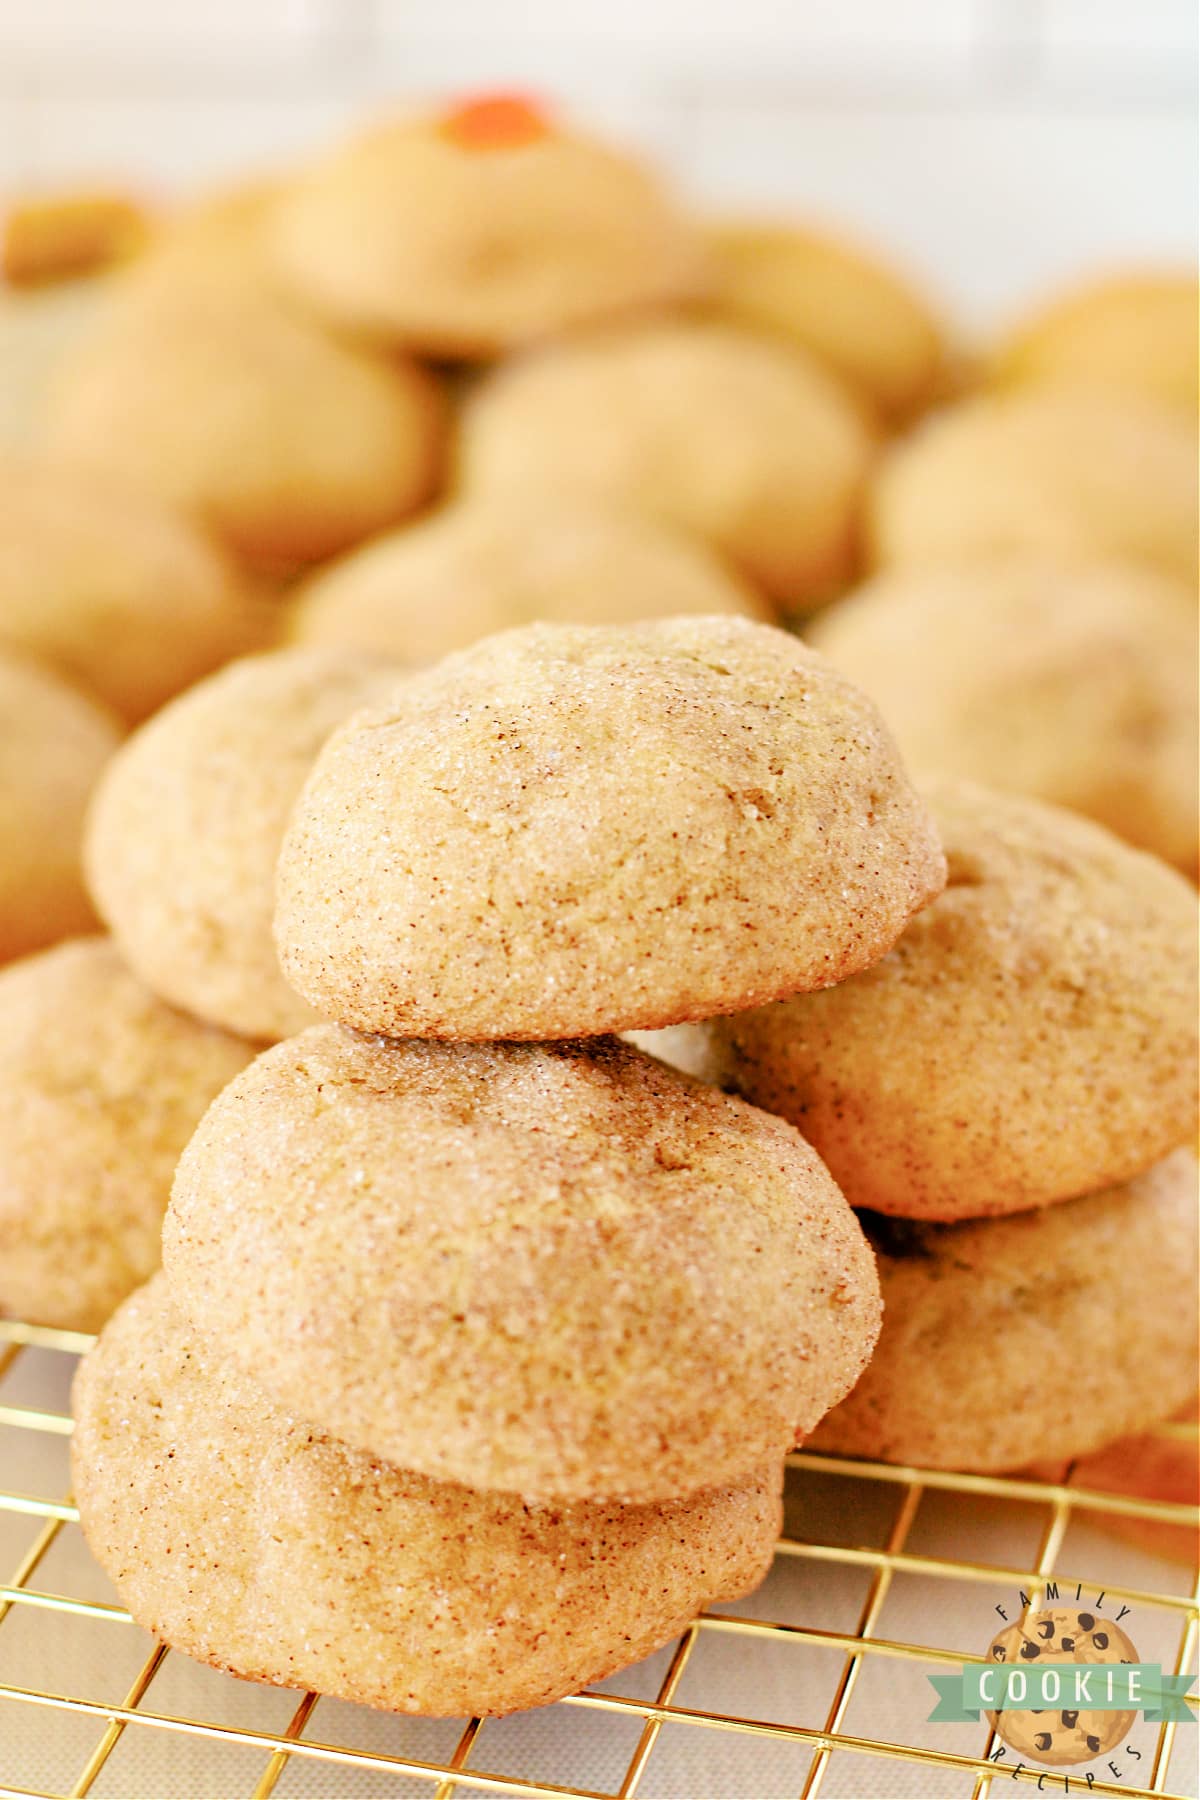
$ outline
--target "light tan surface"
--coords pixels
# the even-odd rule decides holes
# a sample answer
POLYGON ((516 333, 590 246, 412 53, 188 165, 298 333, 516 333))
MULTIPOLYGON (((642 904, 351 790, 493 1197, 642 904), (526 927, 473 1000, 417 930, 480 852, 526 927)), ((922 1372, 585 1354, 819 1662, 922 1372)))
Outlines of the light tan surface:
POLYGON ((844 582, 854 565, 857 511, 872 452, 871 438, 851 399, 820 363, 797 348, 720 324, 665 322, 578 338, 503 367, 480 384, 464 409, 460 471, 466 489, 499 495, 578 494, 621 504, 683 527, 708 540, 781 606, 813 605, 844 582))
POLYGON ((1019 549, 1093 554, 1142 561, 1194 584, 1197 560, 1197 447, 1195 426, 1173 413, 1136 395, 1049 385, 1006 395, 981 395, 931 418, 886 455, 879 466, 868 513, 876 557, 883 563, 917 563, 1019 549))
POLYGON ((239 1674, 402 1712, 438 1715, 503 1713, 550 1702, 642 1657, 683 1629, 701 1606, 752 1590, 768 1569, 780 1520, 781 1462, 686 1500, 649 1506, 589 1504, 550 1507, 428 1480, 355 1452, 280 1410, 190 1330, 156 1279, 125 1306, 76 1376, 72 1476, 85 1535, 135 1618, 178 1650, 239 1674))
POLYGON ((158 1266, 160 1229, 176 1159, 208 1104, 253 1055, 252 1045, 197 1023, 162 1004, 127 970, 107 938, 75 939, 0 970, 0 1312, 46 1325, 96 1331, 119 1302, 158 1266))
POLYGON ((351 720, 325 746, 293 815, 279 865, 276 934, 287 979, 319 1010, 369 1031, 448 1038, 559 1037, 662 1026, 835 982, 879 957, 944 880, 934 831, 872 706, 832 668, 784 632, 738 619, 706 617, 610 629, 539 625, 501 635, 411 678, 389 705, 351 720))
POLYGON ((36 441, 55 374, 66 352, 92 329, 95 317, 104 305, 109 285, 108 277, 96 276, 25 291, 0 287, 0 451, 26 450, 36 441))
POLYGON ((38 656, 109 704, 126 722, 137 723, 180 690, 249 647, 262 629, 260 619, 216 545, 186 517, 96 471, 57 466, 50 461, 9 457, 0 462, 0 639, 38 656))
POLYGON ((817 1158, 791 1128, 610 1039, 591 1045, 451 1045, 362 1039, 336 1026, 320 1026, 265 1052, 209 1113, 180 1162, 162 1245, 171 1292, 187 1317, 281 1403, 361 1448, 432 1476, 544 1498, 658 1500, 741 1477, 786 1448, 854 1384, 876 1338, 879 1314, 873 1259, 855 1219, 817 1158))
POLYGON ((1199 399, 1198 338, 1200 331, 1200 288, 1193 271, 1117 273, 1074 289, 1032 313, 996 351, 993 372, 995 379, 1013 385, 1069 380, 1127 390, 1180 409, 1194 419, 1199 399))
POLYGON ((85 809, 93 786, 119 742, 118 724, 107 712, 30 659, 0 651, 0 963, 95 925, 95 915, 85 891, 80 864, 85 809))
POLYGON ((928 402, 937 387, 943 360, 942 334, 926 302, 900 275, 872 253, 821 230, 779 222, 729 221, 712 226, 707 234, 712 263, 712 304, 718 313, 749 327, 778 333, 819 357, 884 421, 899 422, 928 402))
POLYGON ((1196 1161, 1182 1149, 1125 1184, 1061 1205, 999 1219, 935 1226, 885 1220, 865 1221, 878 1246, 885 1324, 876 1355, 850 1396, 824 1420, 808 1443, 811 1448, 933 1467, 1000 1471, 1043 1457, 1073 1457, 1172 1414, 1195 1390, 1197 1211, 1196 1161))
POLYGON ((639 516, 583 502, 546 503, 521 499, 468 499, 369 543, 313 577, 299 592, 290 622, 297 641, 368 648, 409 664, 424 664, 497 631, 543 619, 582 624, 624 623, 664 615, 731 613, 766 618, 772 609, 697 540, 639 516))
POLYGON ((949 1219, 1006 1213, 1079 1195, 1130 1177, 1192 1137, 1197 1085, 1196 894, 1185 878, 1079 817, 1028 800, 947 782, 929 791, 949 863, 949 885, 880 963, 839 987, 714 1025, 729 1077, 747 1097, 795 1122, 823 1157, 853 1205, 914 1218, 949 1219))
POLYGON ((911 769, 957 775, 1073 808, 1190 872, 1197 867, 1196 595, 1182 583, 1143 566, 1028 554, 949 565, 888 570, 815 622, 808 639, 876 699, 911 769))
POLYGON ((442 357, 484 358, 553 333, 683 297, 697 288, 702 258, 696 236, 649 170, 607 147, 548 122, 522 143, 466 144, 453 132, 453 114, 417 117, 378 127, 343 145, 301 177, 279 209, 275 232, 278 272, 307 303, 334 323, 442 357))
POLYGON ((441 454, 442 401, 431 376, 399 358, 385 360, 330 337, 271 299, 256 280, 202 275, 196 266, 188 279, 129 276, 96 333, 76 348, 60 372, 49 410, 46 441, 58 454, 106 468, 110 473, 193 512, 245 559, 268 566, 298 564, 330 555, 411 512, 428 498, 437 482, 441 454))
POLYGON ((306 647, 239 661, 180 697, 133 736, 114 758, 94 798, 87 826, 85 857, 90 888, 98 909, 132 967, 158 994, 198 1016, 255 1039, 272 1040, 300 1030, 318 1016, 283 980, 272 936, 276 860, 291 808, 322 743, 342 718, 371 702, 380 702, 396 686, 396 672, 354 652, 306 647))

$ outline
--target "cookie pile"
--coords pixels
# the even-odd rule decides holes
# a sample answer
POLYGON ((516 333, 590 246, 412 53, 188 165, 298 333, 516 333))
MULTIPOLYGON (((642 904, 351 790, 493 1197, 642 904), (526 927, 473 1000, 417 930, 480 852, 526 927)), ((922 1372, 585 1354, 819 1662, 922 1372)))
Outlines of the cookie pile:
POLYGON ((884 958, 843 985, 714 1023, 709 1050, 736 1091, 793 1122, 818 1150, 862 1219, 878 1250, 886 1319, 877 1355, 851 1395, 818 1426, 813 1442, 832 1450, 928 1465, 991 1471, 1086 1452, 1185 1405, 1195 1390, 1196 1164, 1192 1146, 1197 1069, 1195 892, 1179 874, 1085 820, 1039 803, 944 780, 928 791, 950 866, 947 887, 884 958))
POLYGON ((777 1532, 783 1454, 855 1385, 879 1333, 879 1296, 872 1250, 831 1175, 791 1124, 671 1068, 613 1035, 818 989, 869 968, 940 889, 946 869, 931 821, 872 705, 825 662, 776 629, 720 615, 614 628, 535 626, 493 638, 409 680, 338 728, 322 750, 293 812, 280 855, 276 928, 284 971, 306 1001, 331 1018, 269 1048, 223 1090, 180 1160, 163 1236, 163 1272, 120 1310, 76 1384, 75 1486, 87 1538, 136 1616, 173 1645, 239 1673, 417 1713, 503 1712, 552 1700, 641 1655, 679 1630, 701 1605, 745 1593, 767 1569, 777 1532))

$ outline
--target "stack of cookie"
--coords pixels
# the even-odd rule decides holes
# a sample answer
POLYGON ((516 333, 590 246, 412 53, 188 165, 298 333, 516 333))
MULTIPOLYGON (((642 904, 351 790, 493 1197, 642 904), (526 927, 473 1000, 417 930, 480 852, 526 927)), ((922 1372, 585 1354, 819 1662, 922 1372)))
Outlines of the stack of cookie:
POLYGON ((279 865, 277 933, 285 973, 307 1002, 332 1018, 268 1049, 217 1100, 181 1160, 164 1233, 164 1271, 121 1310, 82 1369, 76 1392, 75 1481, 84 1531, 135 1615, 176 1647, 243 1674, 416 1713, 500 1712, 552 1700, 651 1650, 707 1603, 746 1592, 766 1571, 778 1526, 782 1457, 858 1379, 880 1329, 874 1258, 850 1208, 817 1156, 787 1122, 687 1077, 609 1034, 666 1025, 829 985, 870 967, 941 888, 946 869, 932 824, 871 704, 835 671, 786 635, 733 617, 609 629, 541 626, 501 635, 416 677, 333 733, 293 813, 279 865))
POLYGON ((1197 1062, 1196 893, 1180 875, 1089 822, 1053 807, 967 785, 941 783, 929 795, 950 864, 948 886, 879 963, 828 993, 806 995, 713 1025, 708 1050, 725 1079, 746 1097, 794 1122, 820 1153, 860 1216, 878 1251, 886 1318, 877 1354, 851 1395, 821 1423, 812 1441, 825 1449, 929 1466, 988 1471, 1085 1453, 1173 1413, 1195 1394, 1197 1214, 1194 1139, 1197 1062))

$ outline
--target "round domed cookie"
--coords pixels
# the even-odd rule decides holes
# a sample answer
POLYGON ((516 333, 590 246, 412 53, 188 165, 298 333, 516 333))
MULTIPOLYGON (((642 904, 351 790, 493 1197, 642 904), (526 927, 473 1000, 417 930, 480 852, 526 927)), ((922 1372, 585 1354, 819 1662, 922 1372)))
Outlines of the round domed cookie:
POLYGON ((648 519, 586 503, 547 504, 522 497, 513 502, 483 498, 458 502, 433 516, 371 542, 316 575, 299 591, 291 618, 292 635, 301 642, 351 645, 411 664, 424 664, 499 630, 539 620, 589 624, 625 623, 651 617, 727 613, 766 618, 772 610, 699 542, 648 519))
POLYGON ((874 1260, 853 1215, 817 1157, 792 1128, 619 1042, 463 1045, 363 1038, 338 1026, 318 1026, 263 1053, 211 1109, 180 1161, 162 1244, 172 1296, 191 1321, 280 1402, 348 1443, 434 1477, 549 1499, 659 1500, 739 1478, 788 1447, 854 1384, 879 1331, 874 1260))
POLYGON ((934 395, 945 359, 940 329, 925 302, 900 275, 869 252, 812 227, 779 222, 731 221, 713 225, 708 234, 712 265, 712 304, 718 313, 748 327, 778 333, 821 359, 883 420, 897 423, 920 409, 934 395))
POLYGON ((210 1102, 253 1056, 253 1046, 174 1011, 156 998, 129 972, 107 938, 75 939, 0 970, 0 1311, 59 1328, 96 1331, 122 1299, 159 1265, 161 1225, 176 1159, 210 1102))
POLYGON ((1197 549, 1197 449, 1195 432, 1187 421, 1135 395, 1048 384, 1008 394, 970 397, 930 419, 886 454, 879 466, 869 504, 869 528, 879 562, 918 563, 1023 549, 1090 554, 1146 562, 1191 583, 1195 580, 1197 549))
POLYGON ((1195 1156, 1181 1149, 1125 1183, 1057 1205, 1005 1217, 934 1225, 865 1214, 863 1221, 878 1253, 885 1319, 876 1354, 851 1394, 823 1420, 809 1440, 809 1448, 936 1468, 998 1471, 1020 1467, 1035 1459, 1079 1456, 1173 1412, 1195 1392, 1197 1189, 1195 1156))
POLYGON ((468 491, 544 498, 575 493, 618 504, 682 527, 707 540, 769 596, 784 606, 811 607, 845 581, 856 558, 857 513, 872 451, 872 439, 852 399, 822 365, 799 348, 719 323, 670 320, 580 337, 506 365, 480 382, 464 409, 460 450, 461 477, 468 491))
POLYGON ((13 457, 0 460, 0 639, 36 655, 105 701, 127 722, 138 723, 174 694, 252 645, 261 632, 260 618, 218 548, 190 520, 145 495, 113 483, 103 473, 13 457))
POLYGON ((34 661, 0 649, 0 904, 0 963, 95 926, 95 914, 85 891, 80 862, 85 811, 92 788, 120 740, 116 721, 103 709, 34 661))
POLYGON ((1194 595, 1182 582, 1143 566, 1020 552, 1012 556, 885 571, 816 621, 808 638, 877 701, 910 768, 919 773, 948 773, 1068 806, 1190 872, 1197 867, 1197 792, 1196 611, 1194 595))
POLYGON ((1197 334, 1200 288, 1194 271, 1127 272, 1084 284, 1035 311, 996 351, 993 378, 1009 386, 1066 380, 1129 391, 1196 415, 1199 380, 1197 334))
POLYGON ((438 1482, 365 1456, 284 1412, 190 1328, 156 1278, 126 1303, 82 1364, 74 1385, 73 1487, 86 1540, 137 1621, 175 1649, 246 1678, 317 1691, 396 1712, 480 1716, 547 1704, 649 1654, 684 1629, 702 1607, 752 1591, 769 1568, 780 1523, 781 1461, 678 1501, 645 1505, 589 1503, 550 1506, 438 1482))
POLYGON ((514 96, 492 96, 379 126, 345 144, 301 176, 278 207, 274 235, 278 272, 298 296, 333 323, 442 358, 486 358, 551 334, 685 297, 698 287, 702 251, 691 228, 648 169, 602 144, 560 126, 534 103, 514 96))
MULTIPOLYGON (((1129 1664, 1137 1662, 1137 1648, 1115 1620, 1081 1606, 1024 1611, 1020 1621, 1007 1626, 994 1637, 988 1651, 991 1661, 1062 1664, 1129 1664)), ((1133 1710, 1118 1712, 1110 1708, 1070 1705, 1038 1709, 1014 1706, 985 1712, 989 1723, 1012 1750, 1037 1757, 1038 1763, 1050 1766, 1077 1765, 1109 1753, 1126 1740, 1139 1715, 1133 1710)), ((1060 1686, 1060 1698, 1076 1698, 1064 1681, 1060 1686)))
POLYGON ((203 275, 197 266, 185 278, 130 274, 101 326, 64 365, 49 412, 45 441, 58 455, 88 463, 196 514, 239 555, 257 566, 290 566, 332 555, 411 512, 431 495, 438 479, 443 435, 442 399, 431 377, 410 362, 379 357, 333 338, 274 300, 257 280, 203 275))
POLYGON ((685 618, 618 628, 537 625, 499 635, 410 678, 388 704, 351 720, 327 742, 292 816, 278 867, 276 936, 286 977, 320 1011, 368 1031, 447 1038, 545 1038, 656 1028, 840 980, 879 957, 944 881, 944 862, 927 816, 872 705, 825 662, 784 632, 735 618, 685 618))
POLYGON ((302 1029, 317 1017, 282 976, 272 936, 276 860, 291 809, 323 741, 347 715, 392 693, 398 673, 352 651, 303 647, 236 662, 178 698, 134 734, 113 759, 92 801, 85 838, 85 862, 92 898, 130 965, 155 992, 197 1016, 249 1037, 270 1041, 302 1029))
POLYGON ((949 1220, 1008 1213, 1063 1200, 1129 1178, 1191 1137, 1197 1084, 1196 894, 1183 876, 1076 815, 1023 798, 947 781, 928 791, 949 864, 949 885, 882 960, 837 988, 712 1024, 726 1077, 744 1096, 792 1121, 816 1148, 854 1206, 907 1217, 949 1220))

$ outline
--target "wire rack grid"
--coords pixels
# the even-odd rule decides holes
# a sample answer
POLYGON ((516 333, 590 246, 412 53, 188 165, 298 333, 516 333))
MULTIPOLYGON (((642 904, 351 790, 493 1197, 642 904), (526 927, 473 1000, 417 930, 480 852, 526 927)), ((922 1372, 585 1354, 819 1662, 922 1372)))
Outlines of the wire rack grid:
MULTIPOLYGON (((193 1754, 190 1792, 214 1800, 240 1795, 412 1794, 447 1800, 457 1795, 568 1796, 578 1800, 653 1800, 661 1792, 700 1792, 656 1785, 656 1760, 668 1734, 707 1734, 706 1748, 732 1735, 796 1753, 794 1783, 781 1794, 951 1792, 984 1800, 1003 1779, 1063 1792, 1062 1773, 993 1762, 996 1740, 981 1721, 963 1749, 881 1733, 873 1707, 855 1706, 874 1671, 929 1671, 978 1660, 995 1623, 990 1599, 999 1590, 1036 1605, 1048 1577, 1095 1593, 1097 1572, 1060 1561, 1074 1521, 1111 1524, 1139 1520, 1197 1529, 1196 1506, 1105 1493, 1074 1485, 1069 1470, 1059 1482, 959 1475, 800 1453, 790 1459, 789 1484, 805 1495, 833 1484, 838 1498, 784 1528, 774 1567, 840 1573, 857 1581, 852 1610, 836 1627, 730 1610, 704 1613, 657 1659, 648 1690, 620 1676, 529 1718, 553 1715, 570 1776, 570 1747, 583 1715, 623 1726, 621 1756, 599 1787, 516 1767, 497 1734, 506 1721, 470 1720, 445 1727, 432 1754, 322 1729, 324 1702, 214 1677, 244 1697, 234 1721, 195 1715, 167 1703, 166 1665, 187 1661, 145 1638, 118 1605, 41 1585, 61 1534, 78 1528, 66 1481, 54 1494, 25 1491, 48 1463, 23 1447, 64 1449, 72 1425, 65 1407, 7 1403, 19 1364, 53 1355, 66 1369, 90 1339, 0 1319, 0 1435, 10 1446, 0 1462, 0 1518, 29 1532, 0 1598, 0 1625, 15 1618, 78 1631, 79 1621, 140 1639, 137 1661, 119 1694, 71 1691, 71 1658, 57 1662, 66 1692, 50 1681, 0 1679, 0 1705, 38 1709, 49 1740, 71 1746, 76 1760, 54 1786, 21 1786, 15 1765, 5 1769, 7 1735, 0 1715, 0 1796, 56 1800, 127 1791, 112 1784, 113 1759, 129 1734, 161 1733, 193 1754), (818 1699, 804 1682, 803 1725, 754 1705, 743 1681, 727 1703, 684 1704, 689 1668, 714 1636, 735 1639, 738 1656, 767 1643, 787 1656, 821 1653, 827 1678, 818 1699), (966 1588, 979 1593, 978 1630, 969 1644, 925 1642, 886 1625, 897 1585, 917 1576, 943 1593, 966 1588), (1025 1565, 1001 1566, 914 1529, 928 1507, 968 1523, 999 1506, 1020 1507, 1037 1523, 1025 1565), (859 1543, 835 1526, 863 1505, 880 1524, 875 1543, 859 1543), (211 1791, 195 1784, 206 1757, 238 1750, 244 1775, 213 1771, 211 1791), (246 1723, 246 1695, 283 1698, 287 1713, 246 1723), (850 1756, 858 1786, 830 1782, 831 1769, 850 1756), (921 1788, 896 1786, 896 1763, 921 1770, 921 1788)), ((1193 1666, 1200 1631, 1200 1571, 1194 1570, 1176 1592, 1109 1582, 1108 1596, 1154 1617, 1174 1653, 1161 1658, 1179 1674, 1193 1666)), ((1066 1792, 1187 1798, 1172 1782, 1183 1759, 1170 1722, 1155 1727, 1135 1768, 1115 1780, 1104 1767, 1066 1792)), ((1194 1424, 1160 1427, 1165 1435, 1186 1439, 1194 1424)), ((25 1666, 44 1673, 48 1662, 25 1651, 25 1666)), ((941 1611, 924 1600, 922 1628, 941 1611)))

